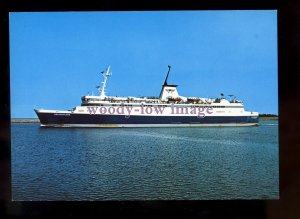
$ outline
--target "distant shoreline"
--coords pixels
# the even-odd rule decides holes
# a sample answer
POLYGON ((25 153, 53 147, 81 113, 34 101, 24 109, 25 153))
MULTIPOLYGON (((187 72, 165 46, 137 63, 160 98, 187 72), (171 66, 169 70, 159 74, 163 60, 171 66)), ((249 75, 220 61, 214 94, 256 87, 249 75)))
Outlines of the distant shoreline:
POLYGON ((11 121, 11 123, 38 123, 40 122, 38 118, 20 118, 16 119, 12 118, 11 121))
POLYGON ((261 121, 268 120, 278 120, 278 116, 267 117, 263 116, 258 118, 260 119, 258 120, 263 120, 261 121))

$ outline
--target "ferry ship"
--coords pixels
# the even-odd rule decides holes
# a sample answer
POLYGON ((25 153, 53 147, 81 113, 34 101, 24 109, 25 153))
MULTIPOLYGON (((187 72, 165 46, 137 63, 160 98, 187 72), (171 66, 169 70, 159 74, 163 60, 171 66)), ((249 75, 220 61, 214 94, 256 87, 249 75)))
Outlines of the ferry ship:
POLYGON ((216 98, 186 97, 180 96, 177 89, 177 85, 168 84, 168 79, 171 67, 169 65, 166 77, 161 89, 159 97, 128 97, 106 96, 105 91, 108 77, 112 75, 109 65, 106 71, 102 71, 103 79, 102 86, 97 86, 100 95, 86 95, 81 98, 81 105, 75 107, 71 110, 56 110, 34 109, 40 121, 41 126, 52 127, 188 127, 211 126, 253 126, 258 125, 259 117, 259 113, 255 112, 245 111, 244 106, 242 101, 236 99, 235 95, 227 95, 231 98, 225 98, 225 95, 221 93, 220 97, 216 98))

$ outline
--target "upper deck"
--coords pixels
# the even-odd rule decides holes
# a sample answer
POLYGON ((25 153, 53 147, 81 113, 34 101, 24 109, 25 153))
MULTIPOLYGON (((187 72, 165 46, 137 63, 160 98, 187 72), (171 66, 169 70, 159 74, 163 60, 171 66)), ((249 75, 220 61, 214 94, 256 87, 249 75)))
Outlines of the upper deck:
POLYGON ((123 105, 121 104, 127 105, 138 106, 142 104, 145 105, 163 105, 167 106, 173 104, 184 106, 186 105, 191 106, 198 106, 233 107, 237 107, 242 108, 244 104, 240 101, 234 100, 228 100, 224 98, 214 98, 216 99, 208 98, 198 98, 190 97, 192 98, 178 99, 180 98, 174 99, 170 98, 167 100, 162 100, 158 98, 136 97, 120 97, 108 96, 103 99, 98 96, 83 96, 81 106, 91 106, 114 105, 123 105))
POLYGON ((105 89, 108 77, 112 75, 109 66, 106 72, 102 72, 104 79, 101 86, 97 86, 97 87, 101 95, 97 96, 91 95, 82 96, 81 101, 82 101, 81 106, 86 106, 109 105, 117 105, 121 104, 142 105, 140 104, 149 105, 166 105, 170 104, 203 106, 230 107, 243 107, 242 101, 236 100, 234 95, 228 95, 232 98, 228 101, 221 92, 220 98, 212 98, 190 97, 186 97, 180 96, 177 90, 177 85, 171 85, 167 82, 171 67, 169 64, 167 74, 163 85, 162 86, 161 91, 159 97, 135 97, 127 96, 129 97, 110 96, 106 96, 105 89))

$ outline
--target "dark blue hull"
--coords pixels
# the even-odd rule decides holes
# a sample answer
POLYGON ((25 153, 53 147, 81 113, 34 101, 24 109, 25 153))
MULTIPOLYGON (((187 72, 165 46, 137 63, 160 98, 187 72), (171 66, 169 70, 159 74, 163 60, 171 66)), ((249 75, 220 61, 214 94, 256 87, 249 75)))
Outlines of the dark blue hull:
POLYGON ((124 125, 152 125, 156 126, 161 125, 170 125, 177 126, 188 124, 197 126, 197 124, 202 125, 209 124, 214 125, 238 124, 245 125, 249 124, 253 125, 258 124, 258 116, 207 116, 203 118, 194 117, 188 116, 134 116, 126 117, 123 115, 102 115, 80 114, 72 114, 74 113, 66 114, 48 113, 35 111, 39 118, 41 124, 47 126, 66 126, 71 125, 94 126, 100 126, 117 125, 122 127, 124 125))

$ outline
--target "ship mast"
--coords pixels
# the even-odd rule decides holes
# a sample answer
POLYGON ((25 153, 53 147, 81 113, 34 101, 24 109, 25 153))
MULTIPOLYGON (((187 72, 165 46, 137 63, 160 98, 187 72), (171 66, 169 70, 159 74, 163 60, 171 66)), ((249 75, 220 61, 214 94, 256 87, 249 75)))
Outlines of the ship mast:
POLYGON ((106 97, 105 93, 105 89, 107 81, 107 78, 112 75, 112 72, 110 72, 110 66, 109 66, 104 74, 104 71, 101 72, 104 78, 103 82, 100 83, 102 83, 101 90, 101 92, 99 88, 100 95, 100 98, 103 99, 106 97))
POLYGON ((167 82, 169 74, 171 67, 172 66, 168 65, 168 70, 167 75, 164 82, 163 86, 168 85, 167 82))

